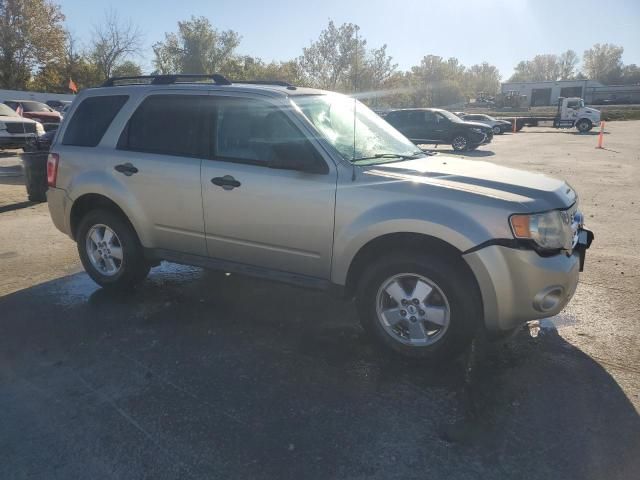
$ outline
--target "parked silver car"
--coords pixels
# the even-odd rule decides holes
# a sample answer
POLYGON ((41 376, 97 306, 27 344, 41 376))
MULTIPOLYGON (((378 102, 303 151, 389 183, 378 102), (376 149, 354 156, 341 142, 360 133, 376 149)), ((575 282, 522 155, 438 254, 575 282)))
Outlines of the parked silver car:
POLYGON ((80 92, 52 145, 48 166, 48 202, 54 224, 77 242, 80 257, 88 274, 101 286, 127 288, 145 279, 151 266, 164 260, 273 279, 305 287, 337 291, 356 302, 363 327, 385 346, 413 357, 433 358, 459 353, 482 327, 492 334, 503 334, 527 321, 557 314, 573 296, 584 255, 593 235, 583 228, 576 192, 564 181, 477 161, 424 153, 361 102, 335 93, 280 84, 232 83, 223 77, 161 76, 108 81, 105 86, 80 92))

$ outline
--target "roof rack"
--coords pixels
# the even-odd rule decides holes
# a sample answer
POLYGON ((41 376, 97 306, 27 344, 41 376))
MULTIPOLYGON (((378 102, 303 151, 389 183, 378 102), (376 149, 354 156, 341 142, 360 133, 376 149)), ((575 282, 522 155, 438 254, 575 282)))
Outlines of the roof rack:
POLYGON ((244 80, 240 81, 233 82, 235 83, 244 84, 267 85, 279 86, 286 87, 289 89, 296 89, 296 87, 288 82, 275 80, 244 80))
POLYGON ((102 87, 120 86, 129 85, 164 85, 180 83, 199 83, 205 80, 209 80, 218 85, 231 85, 230 81, 222 75, 218 74, 170 74, 166 75, 131 76, 113 77, 110 78, 102 84, 102 87))

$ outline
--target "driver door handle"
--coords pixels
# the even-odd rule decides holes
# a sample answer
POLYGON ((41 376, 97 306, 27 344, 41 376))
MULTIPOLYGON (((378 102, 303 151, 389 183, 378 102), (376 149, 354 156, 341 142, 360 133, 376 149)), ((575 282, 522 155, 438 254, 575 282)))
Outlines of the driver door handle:
POLYGON ((231 190, 234 188, 240 187, 241 183, 234 178, 234 177, 230 175, 226 175, 222 177, 215 177, 210 180, 215 185, 219 186, 226 190, 231 190))
POLYGON ((128 163, 122 164, 117 165, 113 168, 120 173, 122 173, 126 176, 130 176, 134 174, 139 172, 139 171, 135 166, 130 163, 126 162, 128 163))

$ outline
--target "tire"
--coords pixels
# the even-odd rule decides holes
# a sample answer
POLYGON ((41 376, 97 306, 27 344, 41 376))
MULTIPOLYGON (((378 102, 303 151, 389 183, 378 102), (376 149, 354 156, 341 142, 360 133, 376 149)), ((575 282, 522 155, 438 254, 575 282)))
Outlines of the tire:
POLYGON ((590 131, 593 127, 593 125, 591 121, 587 119, 581 119, 576 123, 576 127, 579 132, 581 133, 585 133, 590 131))
POLYGON ((498 135, 503 133, 502 128, 500 126, 496 125, 493 127, 492 128, 494 135, 498 135))
POLYGON ((451 145, 455 152, 456 151, 463 151, 467 149, 469 142, 468 138, 466 135, 462 134, 456 134, 452 140, 452 141, 451 145))
POLYGON ((128 289, 143 281, 147 277, 151 265, 145 260, 143 249, 135 232, 128 222, 120 215, 109 210, 98 209, 90 211, 83 217, 79 225, 76 237, 77 245, 81 261, 88 275, 99 285, 105 288, 122 289, 128 289), (110 229, 113 234, 110 241, 103 246, 98 245, 95 240, 106 240, 107 233, 106 229, 110 229), (110 260, 105 260, 95 252, 99 249, 105 255, 111 256, 110 260), (109 269, 110 265, 114 265, 114 269, 109 269), (94 260, 99 256, 98 263, 94 260))
MULTIPOLYGON (((482 313, 482 304, 473 278, 460 264, 458 259, 436 254, 405 254, 392 254, 369 266, 361 276, 356 290, 356 305, 362 326, 379 344, 394 352, 408 357, 432 360, 455 357, 464 351, 477 332, 482 313), (413 285, 406 274, 414 276, 431 289, 422 302, 412 309, 411 295, 419 296, 417 282, 413 285), (405 310, 388 292, 399 292, 393 285, 393 280, 402 286, 401 295, 407 295, 405 310), (437 318, 440 325, 429 322, 429 318, 437 318), (413 338, 413 330, 422 332, 413 338), (420 337, 427 331, 424 341, 420 337)), ((421 292, 428 291, 422 285, 421 292)))

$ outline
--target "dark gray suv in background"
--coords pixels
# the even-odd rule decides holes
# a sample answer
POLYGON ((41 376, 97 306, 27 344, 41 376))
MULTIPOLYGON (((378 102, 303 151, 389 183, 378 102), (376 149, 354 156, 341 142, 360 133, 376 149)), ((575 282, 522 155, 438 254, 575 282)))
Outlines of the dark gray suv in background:
POLYGON ((450 144, 455 151, 471 150, 491 142, 493 138, 493 129, 484 123, 466 121, 446 110, 431 108, 398 109, 389 113, 383 118, 416 144, 450 144))

